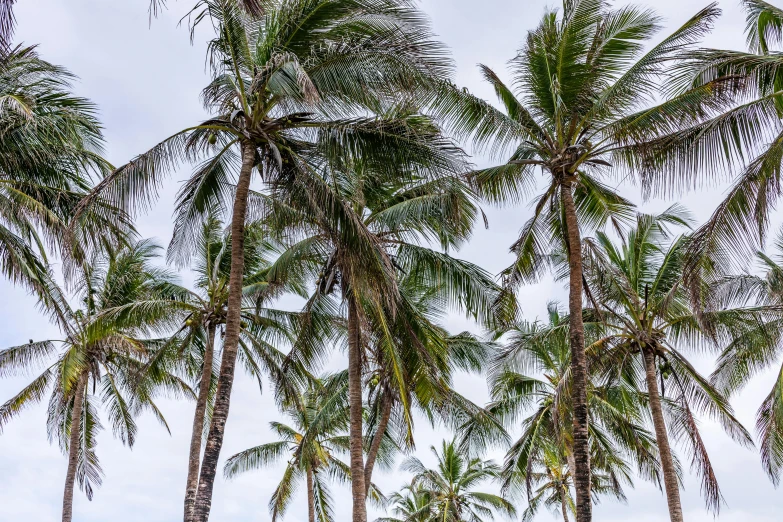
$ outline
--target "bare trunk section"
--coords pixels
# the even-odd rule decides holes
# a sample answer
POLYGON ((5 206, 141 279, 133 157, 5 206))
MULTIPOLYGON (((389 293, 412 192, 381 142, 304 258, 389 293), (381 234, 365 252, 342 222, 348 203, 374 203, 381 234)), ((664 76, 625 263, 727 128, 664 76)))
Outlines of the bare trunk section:
POLYGON ((200 386, 194 416, 190 447, 185 499, 184 504, 184 522, 191 522, 198 486, 201 450, 204 426, 204 421, 211 382, 216 325, 209 323, 200 386))
POLYGON ((231 225, 232 243, 229 291, 223 352, 213 411, 213 415, 203 457, 197 494, 193 514, 193 522, 207 522, 210 512, 215 476, 229 410, 231 392, 234 378, 241 322, 240 318, 244 264, 244 236, 248 197, 252 171, 255 159, 255 147, 248 143, 242 143, 242 165, 237 185, 231 225))
POLYGON ((373 470, 383 437, 384 436, 390 419, 392 407, 392 401, 388 394, 383 394, 381 416, 376 432, 374 436, 368 453, 364 471, 365 491, 365 498, 369 491, 371 484, 373 470))
POLYGON ((75 392, 73 409, 71 418, 68 463, 64 491, 62 517, 62 522, 71 522, 72 517, 74 490, 78 460, 79 446, 81 434, 81 424, 84 401, 89 374, 86 368, 80 375, 75 392))
POLYGON ((661 405, 661 399, 656 378, 655 356, 651 349, 645 347, 641 349, 644 359, 647 385, 651 412, 659 451, 670 518, 671 522, 684 522, 680 497, 678 480, 674 465, 661 405))
POLYGON ((560 186, 566 222, 570 273, 569 284, 569 315, 572 385, 572 399, 574 412, 573 431, 574 478, 576 495, 576 522, 592 522, 591 486, 588 433, 587 380, 587 365, 584 341, 584 328, 582 314, 582 282, 583 276, 582 263, 581 240, 576 211, 570 184, 560 186))
POLYGON ((348 297, 348 359, 349 387, 349 409, 350 425, 349 438, 351 478, 353 509, 353 522, 367 522, 365 474, 363 458, 363 432, 362 377, 362 359, 359 317, 355 297, 351 293, 348 297))
POLYGON ((315 522, 314 484, 313 473, 312 469, 308 469, 306 473, 307 486, 308 506, 308 518, 309 522, 315 522))

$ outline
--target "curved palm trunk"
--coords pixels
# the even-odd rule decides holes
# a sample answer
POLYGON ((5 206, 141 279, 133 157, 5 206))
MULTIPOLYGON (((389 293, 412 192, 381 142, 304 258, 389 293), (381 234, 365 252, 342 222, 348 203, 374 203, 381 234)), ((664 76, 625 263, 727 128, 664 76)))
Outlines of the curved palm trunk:
POLYGON ((348 299, 348 359, 349 387, 349 410, 350 424, 349 439, 351 478, 353 509, 353 522, 367 522, 365 474, 363 458, 363 441, 362 370, 360 328, 358 311, 354 296, 350 295, 348 299))
POLYGON ((210 323, 208 327, 207 342, 205 348, 201 380, 194 416, 190 447, 185 499, 184 504, 184 520, 188 522, 191 520, 198 487, 201 450, 203 435, 204 421, 211 382, 216 325, 210 323))
POLYGON ((683 516, 679 491, 679 485, 677 475, 675 470, 661 405, 661 399, 656 378, 655 356, 651 349, 643 348, 642 352, 644 359, 647 385, 652 417, 659 449, 661 465, 663 469, 664 483, 671 522, 683 522, 683 516))
POLYGON ((232 241, 231 262, 225 333, 221 365, 210 428, 205 447, 193 516, 193 522, 206 522, 209 517, 216 470, 223 441, 225 427, 229 411, 230 399, 235 370, 240 332, 242 287, 244 267, 244 235, 247 204, 252 171, 255 159, 255 147, 249 143, 242 143, 242 165, 236 189, 231 226, 232 241))
POLYGON ((584 328, 582 314, 582 281, 583 277, 581 240, 576 211, 570 184, 560 186, 566 222, 570 274, 569 281, 569 316, 572 382, 572 397, 574 413, 573 432, 574 477, 576 496, 576 522, 591 522, 592 516, 588 430, 587 379, 587 365, 584 342, 584 328))
POLYGON ((308 518, 309 522, 315 522, 315 515, 314 492, 314 486, 313 473, 311 469, 308 469, 306 473, 307 486, 308 506, 308 518))
POLYGON ((77 467, 81 433, 81 420, 82 416, 87 383, 89 374, 86 368, 80 375, 75 392, 73 409, 71 419, 68 462, 64 491, 62 517, 62 522, 71 522, 72 516, 74 490, 77 467))
POLYGON ((365 491, 365 498, 371 486, 371 479, 374 467, 383 437, 384 436, 390 419, 392 407, 392 401, 388 394, 384 394, 382 401, 382 406, 381 417, 367 456, 367 460, 364 471, 365 491))

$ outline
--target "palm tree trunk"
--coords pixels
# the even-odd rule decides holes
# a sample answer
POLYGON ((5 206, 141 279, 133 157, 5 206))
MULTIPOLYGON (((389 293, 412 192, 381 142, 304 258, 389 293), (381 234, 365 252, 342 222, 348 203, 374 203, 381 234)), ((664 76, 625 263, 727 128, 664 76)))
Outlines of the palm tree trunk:
POLYGON ((576 495, 576 522, 591 522, 592 516, 588 430, 587 379, 587 365, 584 342, 584 328, 582 314, 582 281, 583 275, 582 264, 581 239, 576 211, 570 183, 561 185, 561 195, 563 203, 566 223, 570 273, 569 286, 569 317, 572 383, 572 397, 574 413, 573 426, 573 449, 575 467, 573 471, 576 495))
POLYGON ((223 441, 224 432, 229 410, 231 393, 235 370, 240 332, 242 287, 244 267, 244 236, 248 197, 252 171, 255 160, 255 148, 253 144, 245 142, 242 146, 242 165, 236 189, 231 226, 232 246, 225 333, 222 358, 216 393, 212 419, 205 447, 193 516, 193 522, 206 522, 209 517, 216 470, 223 441))
POLYGON ((367 522, 366 501, 365 472, 363 458, 363 427, 362 416, 363 412, 362 397, 362 361, 359 317, 354 295, 348 295, 348 359, 349 387, 349 418, 350 422, 349 441, 352 495, 353 505, 353 522, 367 522))
POLYGON ((565 492, 561 491, 560 497, 561 503, 561 509, 564 522, 570 522, 568 514, 568 508, 566 500, 565 492))
POLYGON ((644 347, 642 353, 644 358, 648 393, 653 422, 663 470, 664 483, 671 522, 683 522, 683 516, 679 491, 679 484, 674 465, 661 405, 661 399, 656 378, 655 356, 651 349, 644 347))
POLYGON ((309 522, 315 522, 315 515, 314 492, 313 470, 307 469, 306 475, 307 483, 308 507, 308 518, 309 522))
POLYGON ((215 334, 216 328, 215 324, 209 323, 202 372, 194 417, 190 446, 188 470, 184 506, 184 520, 188 522, 191 520, 198 487, 201 450, 203 435, 204 421, 211 383, 215 334))
POLYGON ((83 412, 84 400, 89 373, 86 368, 80 375, 75 392, 73 409, 71 418, 69 448, 68 463, 64 491, 62 517, 62 522, 71 522, 72 518, 74 488, 76 475, 81 434, 81 421, 83 412))
POLYGON ((369 492, 373 470, 377 457, 379 449, 387 428, 390 419, 392 407, 392 399, 386 392, 382 399, 382 406, 381 417, 375 434, 368 452, 364 473, 365 489, 365 497, 369 492))

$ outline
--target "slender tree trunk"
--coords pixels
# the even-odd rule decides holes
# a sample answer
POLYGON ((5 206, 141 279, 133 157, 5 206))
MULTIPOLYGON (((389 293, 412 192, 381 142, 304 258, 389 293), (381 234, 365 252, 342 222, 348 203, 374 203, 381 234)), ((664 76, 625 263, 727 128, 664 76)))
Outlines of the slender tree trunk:
POLYGON ((190 447, 185 499, 184 504, 184 522, 191 522, 198 486, 201 450, 204 426, 204 421, 211 383, 216 326, 209 322, 207 334, 207 342, 205 347, 203 368, 194 416, 190 447))
POLYGON ((240 332, 242 287, 244 267, 244 235, 247 204, 252 171, 255 158, 255 147, 248 143, 242 143, 242 165, 236 189, 231 226, 231 236, 232 247, 226 322, 223 352, 212 418, 203 457, 198 488, 193 514, 193 522, 206 522, 209 517, 216 470, 223 441, 225 427, 229 412, 230 399, 234 376, 240 332))
POLYGON ((661 399, 656 378, 655 356, 651 349, 644 347, 642 353, 644 358, 647 384, 650 405, 659 451, 670 518, 671 522, 684 522, 681 504, 678 480, 674 465, 661 405, 661 399))
POLYGON ((353 522, 367 522, 365 475, 363 456, 363 423, 362 416, 363 412, 362 397, 362 359, 359 317, 354 295, 348 295, 348 344, 349 402, 349 412, 350 424, 349 439, 351 478, 353 509, 353 522))
POLYGON ((314 488, 313 471, 309 468, 306 473, 307 486, 308 506, 308 518, 309 522, 315 522, 315 513, 314 492, 314 488))
POLYGON ((68 463, 64 491, 62 517, 62 522, 71 522, 72 517, 74 490, 76 475, 81 434, 81 423, 84 401, 89 374, 87 368, 80 374, 75 393, 71 421, 69 446, 68 463))
POLYGON ((566 500, 565 491, 562 491, 560 495, 561 505, 561 509, 564 522, 570 522, 568 514, 568 508, 566 500))
POLYGON ((388 394, 384 394, 382 401, 381 412, 381 417, 375 434, 368 452, 364 473, 365 489, 365 497, 369 492, 373 470, 383 437, 385 433, 390 419, 392 407, 392 401, 388 394))
POLYGON ((591 522, 592 516, 588 430, 587 381, 587 365, 584 341, 584 328, 582 314, 582 280, 583 276, 582 263, 581 240, 576 211, 570 184, 560 186, 566 222, 570 275, 569 284, 570 344, 571 352, 572 398, 574 412, 573 429, 574 478, 576 495, 576 522, 591 522))

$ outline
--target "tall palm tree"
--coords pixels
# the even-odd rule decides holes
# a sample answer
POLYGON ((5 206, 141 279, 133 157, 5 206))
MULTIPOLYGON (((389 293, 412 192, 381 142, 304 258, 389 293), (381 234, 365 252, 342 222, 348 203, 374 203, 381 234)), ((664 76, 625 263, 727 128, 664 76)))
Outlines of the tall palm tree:
MULTIPOLYGON (((235 0, 206 0, 200 4, 195 19, 211 18, 219 34, 208 46, 215 79, 203 92, 204 104, 214 115, 210 120, 181 131, 107 177, 99 185, 93 195, 102 194, 125 209, 147 204, 167 172, 183 159, 209 158, 191 179, 179 204, 180 211, 174 235, 187 244, 191 221, 204 213, 208 202, 223 210, 231 205, 232 260, 224 347, 210 433, 207 437, 193 520, 206 522, 210 509, 214 480, 228 412, 239 339, 244 226, 250 210, 269 208, 270 201, 250 189, 254 171, 268 187, 281 183, 306 187, 319 210, 336 210, 328 189, 313 176, 324 151, 320 143, 358 147, 363 143, 383 144, 385 136, 374 122, 361 117, 380 100, 406 89, 416 88, 431 76, 443 77, 451 71, 440 46, 430 41, 430 32, 420 14, 402 0, 281 0, 270 2, 262 17, 252 17, 237 7, 235 0), (238 173, 236 184, 231 179, 238 173)), ((91 208, 91 197, 82 202, 81 209, 91 208)), ((356 522, 366 522, 359 513, 356 522)))
MULTIPOLYGON (((732 340, 719 355, 711 382, 727 395, 736 393, 749 383, 760 372, 776 365, 781 361, 781 350, 783 343, 781 336, 781 305, 783 298, 783 233, 774 242, 774 255, 768 255, 758 251, 757 256, 764 271, 763 275, 747 274, 726 278, 721 282, 722 292, 728 300, 742 306, 748 306, 758 309, 758 320, 752 322, 745 336, 732 340)), ((779 483, 783 466, 783 366, 782 364, 772 388, 757 412, 756 428, 759 436, 762 463, 766 472, 775 485, 779 483)))
MULTIPOLYGON (((510 330, 506 348, 499 353, 490 377, 490 391, 493 402, 486 408, 508 427, 521 423, 522 433, 508 450, 501 474, 504 490, 516 496, 524 491, 530 505, 523 516, 533 517, 543 504, 567 512, 575 506, 569 489, 573 484, 576 465, 574 455, 572 380, 570 369, 570 321, 554 303, 549 305, 547 322, 520 322, 510 330)), ((634 463, 643 478, 659 483, 659 469, 654 439, 644 427, 644 398, 631 387, 620 383, 608 383, 591 373, 588 383, 588 402, 590 409, 589 441, 590 445, 592 495, 596 501, 603 495, 611 495, 621 500, 625 498, 622 486, 632 484, 630 463, 634 463)), ((593 344, 598 333, 595 323, 588 322, 589 360, 594 358, 593 344)))
POLYGON ((493 87, 505 112, 452 86, 445 86, 433 96, 432 108, 447 121, 458 136, 472 136, 477 147, 489 146, 496 157, 511 151, 506 163, 472 173, 471 177, 481 194, 494 203, 507 203, 529 198, 538 185, 534 176, 539 167, 545 175, 544 192, 535 198, 534 216, 523 226, 521 236, 511 248, 518 260, 502 274, 510 287, 538 278, 549 265, 547 256, 553 245, 564 246, 569 255, 569 306, 574 402, 574 452, 578 522, 591 521, 586 358, 584 354, 584 329, 582 315, 582 236, 608 221, 628 217, 629 204, 600 182, 611 172, 638 177, 646 193, 670 191, 688 185, 693 178, 671 178, 679 149, 675 146, 678 129, 700 116, 719 90, 712 83, 656 105, 656 98, 671 64, 708 30, 719 12, 713 3, 645 53, 649 41, 660 28, 660 20, 652 11, 633 6, 614 9, 607 0, 564 0, 561 11, 548 11, 536 29, 530 31, 521 50, 510 64, 516 85, 509 87, 488 67, 480 66, 484 77, 493 87))
POLYGON ((47 368, 19 393, 0 407, 0 428, 25 408, 42 399, 51 388, 47 425, 50 437, 57 439, 68 456, 62 515, 63 522, 72 521, 73 493, 77 479, 88 498, 92 498, 93 486, 101 483, 103 474, 96 453, 96 435, 100 430, 99 405, 105 408, 114 433, 125 443, 132 446, 136 438, 137 427, 134 417, 143 411, 150 411, 166 427, 165 421, 154 400, 160 390, 182 395, 192 395, 190 388, 173 374, 165 372, 144 372, 145 365, 163 342, 143 339, 151 326, 166 319, 151 312, 143 318, 111 313, 116 309, 136 300, 167 292, 171 281, 169 274, 149 265, 157 250, 149 241, 140 241, 109 257, 95 257, 82 269, 77 281, 82 309, 71 310, 64 299, 58 306, 66 321, 60 320, 64 339, 32 342, 0 351, 0 375, 10 375, 45 364, 47 368))
MULTIPOLYGON (((318 289, 306 306, 306 310, 347 308, 351 460, 355 520, 366 521, 364 472, 373 470, 363 460, 363 376, 368 368, 368 351, 384 373, 380 376, 387 400, 400 400, 402 414, 410 425, 410 386, 427 377, 444 390, 443 376, 448 376, 448 350, 443 336, 410 300, 415 298, 399 283, 402 278, 422 292, 431 291, 442 307, 459 308, 489 324, 497 308, 506 304, 491 277, 480 268, 423 245, 426 240, 439 241, 443 250, 459 246, 470 235, 477 210, 470 194, 455 175, 464 164, 461 152, 443 137, 431 120, 398 105, 376 119, 375 125, 384 130, 385 139, 371 147, 346 147, 339 143, 325 145, 336 152, 326 165, 314 172, 311 185, 303 186, 295 182, 273 185, 271 197, 279 203, 273 223, 293 246, 278 260, 270 275, 287 273, 294 267, 301 272, 309 269, 318 289), (324 191, 328 204, 313 196, 314 187, 324 191), (432 348, 441 352, 433 358, 432 348)), ((295 346, 290 358, 306 364, 323 356, 295 346)), ((383 419, 391 412, 392 403, 381 406, 383 419)))
MULTIPOLYGON (((682 350, 697 344, 713 343, 721 347, 749 336, 748 327, 756 324, 756 310, 751 307, 720 308, 705 312, 694 307, 685 283, 686 237, 672 237, 670 227, 688 226, 690 216, 680 207, 674 206, 658 216, 638 215, 636 227, 617 246, 604 234, 598 234, 596 240, 587 242, 585 268, 586 280, 605 331, 594 346, 598 354, 597 371, 610 375, 612 380, 623 381, 647 391, 649 406, 658 445, 670 517, 673 522, 682 522, 683 516, 679 493, 679 477, 670 446, 670 436, 687 442, 693 466, 702 477, 702 488, 707 506, 717 512, 720 508, 721 494, 706 448, 700 436, 695 415, 702 412, 719 421, 730 436, 743 445, 753 446, 752 438, 735 418, 729 401, 691 365, 682 350), (659 377, 661 384, 670 381, 669 396, 658 386, 659 377), (668 427, 663 411, 668 414, 668 427)), ((704 295, 715 295, 717 288, 704 286, 704 295)))
POLYGON ((428 517, 423 519, 429 522, 481 522, 494 519, 496 513, 511 517, 515 515, 516 511, 513 505, 501 496, 481 491, 475 491, 475 487, 486 481, 496 479, 500 471, 498 466, 492 462, 471 456, 460 451, 454 442, 443 441, 440 452, 432 445, 431 450, 437 460, 436 469, 429 469, 416 457, 409 458, 402 464, 402 469, 414 473, 414 483, 422 488, 428 503, 428 517))
MULTIPOLYGON (((89 211, 74 227, 76 252, 65 248, 66 230, 77 204, 90 188, 90 174, 107 172, 108 165, 100 156, 103 139, 101 126, 95 115, 96 107, 86 99, 74 96, 70 91, 70 84, 74 77, 67 71, 40 58, 34 47, 17 46, 0 52, 0 269, 6 277, 31 289, 51 307, 55 304, 54 297, 44 295, 49 283, 47 249, 56 249, 65 260, 117 235, 131 230, 131 225, 119 211, 113 221, 98 218, 98 214, 89 211)), ((108 208, 105 201, 98 199, 95 205, 103 211, 118 210, 108 208)))
MULTIPOLYGON (((165 326, 174 327, 175 332, 147 366, 151 368, 166 368, 195 380, 198 390, 191 437, 184 507, 185 517, 191 516, 196 494, 205 421, 208 428, 215 388, 214 365, 215 355, 221 351, 215 335, 225 327, 230 269, 231 237, 224 230, 223 223, 213 214, 208 214, 197 235, 193 270, 196 277, 194 290, 172 285, 166 295, 135 301, 113 311, 127 315, 155 313, 169 318, 165 326)), ((291 342, 297 336, 300 314, 269 308, 269 303, 283 292, 299 288, 301 283, 292 278, 286 283, 271 284, 266 275, 276 247, 268 242, 263 229, 256 224, 245 229, 245 255, 239 349, 238 358, 250 375, 262 385, 262 377, 267 375, 283 389, 290 376, 284 376, 281 369, 285 356, 278 345, 291 342)), ((316 342, 328 342, 332 337, 329 318, 318 317, 317 329, 311 329, 311 334, 316 336, 316 342)))
POLYGON ((339 477, 346 481, 350 480, 349 468, 336 455, 348 451, 348 440, 345 434, 349 421, 345 405, 345 396, 336 398, 328 392, 328 385, 316 380, 296 404, 284 409, 295 425, 291 426, 278 422, 270 422, 271 429, 279 436, 281 440, 247 449, 229 458, 224 467, 224 475, 229 479, 245 472, 264 468, 286 456, 287 464, 281 480, 273 494, 269 505, 273 522, 283 517, 293 498, 297 480, 306 480, 307 490, 308 522, 330 522, 334 520, 332 502, 328 485, 329 477, 339 477))

